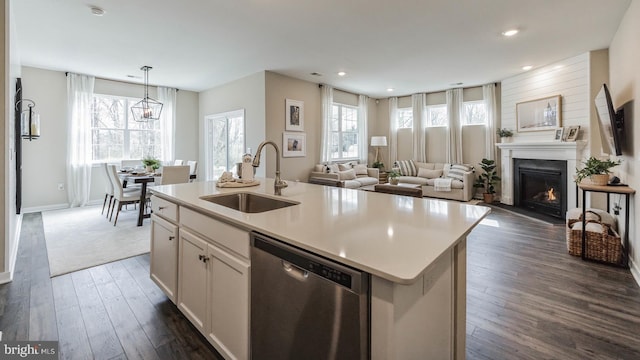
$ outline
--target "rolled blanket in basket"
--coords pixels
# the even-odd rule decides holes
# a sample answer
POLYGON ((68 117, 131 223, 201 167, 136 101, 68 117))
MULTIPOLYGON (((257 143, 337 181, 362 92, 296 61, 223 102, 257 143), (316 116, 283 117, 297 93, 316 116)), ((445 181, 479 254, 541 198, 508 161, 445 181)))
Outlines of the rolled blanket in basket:
POLYGON ((434 180, 434 190, 437 191, 450 192, 451 190, 451 184, 453 179, 449 178, 437 178, 435 179, 434 180))

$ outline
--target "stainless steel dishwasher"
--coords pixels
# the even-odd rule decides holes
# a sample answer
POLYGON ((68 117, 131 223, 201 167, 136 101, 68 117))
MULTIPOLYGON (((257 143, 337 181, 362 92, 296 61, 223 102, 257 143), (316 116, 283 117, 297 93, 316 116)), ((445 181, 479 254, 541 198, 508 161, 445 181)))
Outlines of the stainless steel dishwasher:
POLYGON ((370 359, 370 301, 369 290, 370 278, 368 274, 288 245, 267 236, 254 232, 251 236, 251 354, 252 360, 303 359, 329 360, 334 359, 370 359))

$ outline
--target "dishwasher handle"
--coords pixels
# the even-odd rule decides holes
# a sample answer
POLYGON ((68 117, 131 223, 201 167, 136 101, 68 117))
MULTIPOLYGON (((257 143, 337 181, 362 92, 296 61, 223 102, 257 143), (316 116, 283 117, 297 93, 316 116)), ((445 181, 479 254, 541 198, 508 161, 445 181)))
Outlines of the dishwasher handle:
POLYGON ((290 276, 300 281, 306 281, 309 275, 309 272, 298 267, 284 260, 281 260, 283 270, 290 276))

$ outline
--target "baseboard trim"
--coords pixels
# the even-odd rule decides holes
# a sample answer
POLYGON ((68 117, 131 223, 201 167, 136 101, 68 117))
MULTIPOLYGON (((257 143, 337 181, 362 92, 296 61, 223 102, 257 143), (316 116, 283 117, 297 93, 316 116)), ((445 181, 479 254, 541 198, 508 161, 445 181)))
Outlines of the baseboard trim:
POLYGON ((57 204, 42 206, 31 207, 27 208, 23 208, 23 213, 32 213, 46 211, 55 210, 59 210, 69 208, 69 204, 68 203, 65 203, 61 204, 57 204))
POLYGON ((22 214, 18 214, 16 217, 17 219, 16 224, 16 228, 14 236, 15 236, 16 246, 14 247, 9 259, 9 271, 0 273, 0 284, 4 284, 13 281, 13 275, 15 271, 15 267, 17 262, 17 257, 18 251, 20 244, 20 239, 22 220, 22 214))

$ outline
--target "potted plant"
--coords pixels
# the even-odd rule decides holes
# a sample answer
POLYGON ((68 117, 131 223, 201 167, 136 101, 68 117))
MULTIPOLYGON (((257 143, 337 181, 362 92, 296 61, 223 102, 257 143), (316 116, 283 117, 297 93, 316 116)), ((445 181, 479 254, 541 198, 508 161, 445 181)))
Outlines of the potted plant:
POLYGON ((476 180, 474 184, 474 188, 481 188, 485 189, 483 194, 484 202, 488 204, 492 203, 494 201, 495 187, 495 183, 502 179, 497 175, 495 161, 483 158, 480 164, 479 164, 483 171, 476 180))
POLYGON ((576 176, 575 181, 578 185, 584 179, 588 177, 593 185, 608 185, 610 169, 609 169, 620 164, 620 160, 614 161, 609 159, 605 160, 601 160, 591 156, 586 162, 582 162, 585 166, 581 169, 576 168, 576 176))
POLYGON ((399 182, 398 176, 402 175, 401 174, 396 168, 394 168, 388 173, 389 183, 393 185, 397 185, 399 182))
POLYGON ((513 132, 510 130, 506 128, 499 128, 496 132, 498 136, 502 139, 502 142, 508 142, 511 138, 513 136, 513 132))
POLYGON ((378 161, 377 161, 373 163, 372 167, 374 168, 378 168, 380 172, 384 170, 384 164, 382 162, 378 161))
POLYGON ((147 172, 151 173, 158 169, 160 166, 160 161, 157 159, 151 156, 146 156, 148 157, 143 158, 142 162, 145 167, 147 172))

